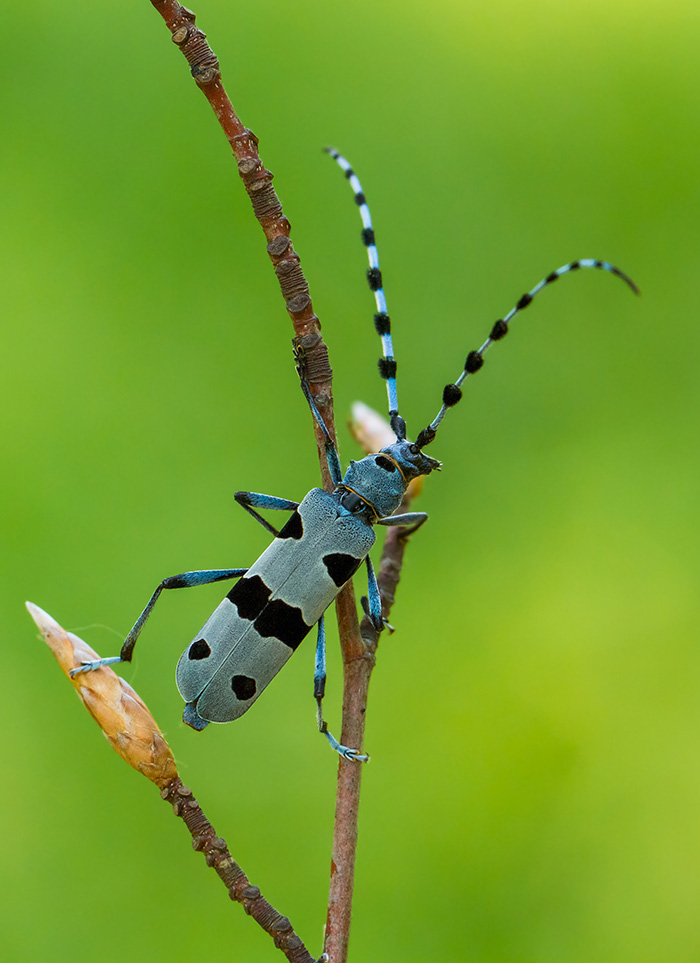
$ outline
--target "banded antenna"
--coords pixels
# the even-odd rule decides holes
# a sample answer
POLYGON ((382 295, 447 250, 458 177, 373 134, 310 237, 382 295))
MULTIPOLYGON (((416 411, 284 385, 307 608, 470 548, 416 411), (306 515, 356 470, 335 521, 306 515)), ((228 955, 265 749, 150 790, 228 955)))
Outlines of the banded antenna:
POLYGON ((355 203, 358 205, 363 227, 361 235, 363 243, 367 249, 369 268, 366 275, 369 286, 375 297, 377 311, 374 315, 375 328, 381 339, 383 355, 378 364, 380 374, 386 381, 390 422, 399 442, 406 438, 406 426, 398 411, 396 375, 397 365, 393 355, 393 349, 391 333, 391 321, 388 312, 374 231, 369 208, 359 180, 347 159, 334 149, 327 146, 324 150, 335 160, 343 171, 354 193, 355 203))
MULTIPOLYGON (((406 426, 398 411, 396 376, 397 365, 393 355, 390 318, 388 314, 371 215, 360 183, 349 162, 334 149, 329 147, 324 150, 335 160, 344 172, 353 190, 363 223, 362 240, 367 248, 370 267, 366 273, 370 289, 374 292, 378 311, 374 316, 375 327, 382 340, 383 356, 379 361, 379 372, 387 382, 387 388, 391 426, 400 442, 406 439, 406 426)), ((508 333, 510 323, 514 316, 528 306, 537 294, 565 274, 584 268, 600 269, 616 276, 626 283, 635 294, 640 294, 639 289, 630 277, 609 262, 595 259, 580 259, 566 264, 551 273, 522 296, 514 307, 501 319, 495 323, 486 341, 476 350, 468 353, 463 370, 457 380, 443 388, 442 405, 434 420, 418 434, 415 445, 421 449, 432 442, 448 408, 454 407, 462 398, 461 386, 467 376, 476 373, 484 364, 483 355, 493 342, 500 340, 508 333)))
POLYGON ((516 314, 526 308, 542 290, 563 275, 582 268, 594 268, 606 271, 618 277, 626 283, 635 294, 641 293, 631 278, 609 262, 593 259, 580 259, 564 265, 551 273, 522 296, 517 303, 504 317, 495 323, 486 341, 476 350, 471 351, 467 356, 462 373, 454 383, 446 385, 443 391, 442 406, 430 425, 419 433, 416 444, 420 449, 433 441, 447 410, 457 404, 462 398, 461 385, 468 375, 476 373, 484 364, 483 355, 493 342, 500 340, 508 333, 510 322, 516 314))

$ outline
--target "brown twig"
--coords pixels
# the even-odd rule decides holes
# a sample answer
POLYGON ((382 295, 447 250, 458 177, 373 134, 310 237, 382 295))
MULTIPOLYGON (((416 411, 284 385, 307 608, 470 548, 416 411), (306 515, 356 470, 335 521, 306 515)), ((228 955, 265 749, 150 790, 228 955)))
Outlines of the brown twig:
MULTIPOLYGON (((318 408, 334 441, 335 435, 332 394, 332 372, 299 258, 290 240, 290 226, 272 185, 272 174, 261 164, 256 136, 240 122, 222 84, 219 61, 207 43, 205 35, 195 24, 195 14, 175 0, 151 0, 171 31, 172 39, 189 62, 192 76, 208 100, 230 144, 255 215, 268 239, 267 248, 295 331, 294 348, 318 408)), ((357 840, 357 822, 362 765, 340 759, 339 767, 325 951, 332 963, 344 963, 347 957, 357 840)), ((369 680, 374 664, 378 637, 367 618, 359 625, 353 588, 350 583, 339 594, 336 605, 344 672, 342 743, 362 750, 369 680)), ((389 614, 400 573, 405 540, 392 529, 387 535, 378 578, 385 618, 389 614)), ((324 488, 331 489, 322 433, 314 425, 324 488)), ((403 510, 411 499, 408 495, 403 510)))

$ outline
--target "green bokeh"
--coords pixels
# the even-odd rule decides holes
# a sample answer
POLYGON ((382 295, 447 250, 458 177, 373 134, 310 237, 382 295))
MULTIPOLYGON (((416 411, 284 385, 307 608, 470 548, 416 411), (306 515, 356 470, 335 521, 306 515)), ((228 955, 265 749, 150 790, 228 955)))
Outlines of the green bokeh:
MULTIPOLYGON (((612 277, 581 272, 546 292, 497 347, 431 450, 446 466, 426 483, 421 505, 432 519, 415 539, 371 688, 352 949, 356 961, 632 962, 700 960, 700 845, 697 430, 700 330, 696 320, 700 209, 698 3, 554 3, 373 0, 251 4, 198 0, 196 7, 242 120, 255 130, 289 218, 331 351, 338 413, 357 397, 383 407, 357 216, 347 186, 319 148, 330 141, 351 157, 373 206, 400 363, 402 409, 414 434, 437 410, 441 388, 521 292, 572 257, 607 257, 631 272, 644 292, 639 300, 612 277)), ((310 425, 292 363, 289 323, 255 222, 220 131, 151 3, 57 5, 43 0, 12 9, 10 53, 0 63, 2 342, 2 593, 5 803, 0 958, 10 961, 281 960, 264 934, 229 901, 153 789, 110 751, 40 642, 22 604, 29 597, 105 654, 113 652, 160 577, 190 568, 248 564, 264 548, 265 533, 232 504, 237 487, 300 498, 319 478, 310 425)), ((177 657, 222 593, 217 587, 169 596, 155 616, 128 676, 166 729, 182 772, 245 870, 318 953, 325 913, 336 765, 314 728, 309 641, 259 705, 237 724, 196 734, 182 726, 173 670, 177 657)), ((338 724, 339 658, 331 636, 328 718, 338 724)), ((344 459, 357 451, 344 435, 344 459)))

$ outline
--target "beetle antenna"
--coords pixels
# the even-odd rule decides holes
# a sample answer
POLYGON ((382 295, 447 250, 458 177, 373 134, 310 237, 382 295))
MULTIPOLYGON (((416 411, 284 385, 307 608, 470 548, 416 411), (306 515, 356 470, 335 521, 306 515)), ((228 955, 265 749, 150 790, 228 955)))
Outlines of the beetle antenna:
POLYGON ((359 180, 349 162, 333 148, 328 147, 324 149, 337 163, 343 171, 354 193, 355 203, 358 205, 363 227, 361 235, 363 243, 367 249, 369 265, 366 275, 369 286, 375 297, 377 310, 374 316, 375 328, 381 339, 383 355, 378 364, 381 377, 386 380, 389 414, 391 426, 400 442, 406 438, 406 425, 398 410, 396 375, 397 365, 393 355, 390 317, 387 310, 387 306, 375 237, 369 208, 359 180))
POLYGON ((583 268, 594 268, 606 271, 618 277, 628 285, 635 294, 640 294, 639 290, 631 278, 609 262, 593 259, 580 259, 564 265, 550 274, 522 296, 517 303, 504 318, 496 322, 484 344, 478 349, 470 352, 467 356, 463 370, 455 383, 446 385, 443 391, 442 406, 437 415, 427 428, 423 429, 418 436, 415 444, 421 449, 434 440, 438 428, 447 410, 457 404, 463 398, 460 386, 467 376, 475 373, 483 366, 484 360, 483 355, 492 343, 501 339, 507 334, 510 322, 516 314, 528 306, 537 294, 564 274, 583 268))

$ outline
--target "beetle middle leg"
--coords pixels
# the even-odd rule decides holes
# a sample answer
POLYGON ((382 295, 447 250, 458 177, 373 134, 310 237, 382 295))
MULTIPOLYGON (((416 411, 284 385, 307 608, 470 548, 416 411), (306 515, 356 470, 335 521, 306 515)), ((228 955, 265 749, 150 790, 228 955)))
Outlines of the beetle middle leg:
POLYGON ((361 596, 361 603, 363 610, 372 623, 376 632, 380 632, 384 630, 385 625, 393 631, 392 627, 384 620, 382 612, 382 602, 376 576, 373 565, 368 555, 365 560, 367 570, 368 582, 368 596, 361 596))
MULTIPOLYGON (((360 601, 365 615, 369 618, 377 632, 381 632, 385 627, 389 629, 390 633, 394 631, 390 623, 383 617, 381 596, 371 559, 367 556, 366 561, 368 580, 368 596, 362 596, 360 601)), ((377 523, 389 527, 402 527, 406 529, 399 536, 406 539, 424 524, 428 517, 426 513, 418 512, 393 515, 378 519, 377 523)))

